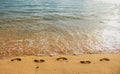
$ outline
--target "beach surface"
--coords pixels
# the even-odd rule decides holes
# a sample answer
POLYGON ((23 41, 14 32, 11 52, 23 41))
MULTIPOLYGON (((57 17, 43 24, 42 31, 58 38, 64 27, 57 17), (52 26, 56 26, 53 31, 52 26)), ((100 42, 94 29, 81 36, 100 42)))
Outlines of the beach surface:
POLYGON ((80 55, 65 55, 49 56, 28 56, 14 57, 0 60, 0 74, 120 74, 120 54, 82 54, 80 55))

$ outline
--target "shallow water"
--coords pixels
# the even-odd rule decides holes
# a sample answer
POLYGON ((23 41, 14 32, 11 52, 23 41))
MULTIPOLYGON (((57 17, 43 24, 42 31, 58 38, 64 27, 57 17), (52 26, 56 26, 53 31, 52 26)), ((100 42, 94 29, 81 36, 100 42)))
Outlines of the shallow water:
POLYGON ((0 0, 0 57, 8 56, 25 55, 47 55, 68 54, 74 54, 93 53, 119 53, 120 51, 120 1, 118 0, 67 0, 0 0))

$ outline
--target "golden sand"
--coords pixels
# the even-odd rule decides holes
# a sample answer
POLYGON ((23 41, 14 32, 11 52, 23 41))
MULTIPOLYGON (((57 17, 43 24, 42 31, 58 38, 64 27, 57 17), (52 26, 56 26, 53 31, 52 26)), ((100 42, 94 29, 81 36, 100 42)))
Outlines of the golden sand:
POLYGON ((120 74, 120 54, 84 54, 82 55, 66 55, 50 56, 30 56, 14 57, 0 60, 0 74, 120 74))

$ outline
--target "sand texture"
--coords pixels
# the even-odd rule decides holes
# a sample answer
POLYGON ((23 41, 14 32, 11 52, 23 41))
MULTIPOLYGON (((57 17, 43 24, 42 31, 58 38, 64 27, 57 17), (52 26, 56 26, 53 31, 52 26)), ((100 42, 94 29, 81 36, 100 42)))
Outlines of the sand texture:
POLYGON ((120 54, 84 54, 82 55, 66 55, 50 56, 30 56, 14 57, 0 60, 0 74, 120 74, 120 54))

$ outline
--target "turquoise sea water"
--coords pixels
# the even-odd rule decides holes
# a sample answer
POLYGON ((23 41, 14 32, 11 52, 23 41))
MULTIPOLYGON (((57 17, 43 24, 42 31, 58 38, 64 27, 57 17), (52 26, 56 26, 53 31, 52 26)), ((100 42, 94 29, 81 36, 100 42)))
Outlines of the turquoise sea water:
POLYGON ((1 49, 0 54, 1 58, 3 55, 10 54, 7 56, 16 55, 23 55, 21 54, 28 55, 42 55, 63 54, 71 54, 92 53, 116 53, 120 52, 120 1, 118 0, 0 0, 0 51, 1 49))
POLYGON ((101 17, 105 15, 111 14, 111 15, 118 10, 118 16, 119 14, 119 8, 120 10, 119 4, 113 2, 109 2, 108 0, 103 1, 97 0, 75 0, 77 1, 71 0, 0 0, 0 13, 1 17, 0 18, 24 18, 26 17, 31 18, 29 17, 34 18, 38 18, 36 17, 40 18, 41 16, 43 17, 45 16, 50 18, 52 18, 48 16, 58 16, 56 15, 63 16, 61 15, 66 16, 72 16, 80 18, 82 16, 84 16, 86 18, 104 19, 101 17))

